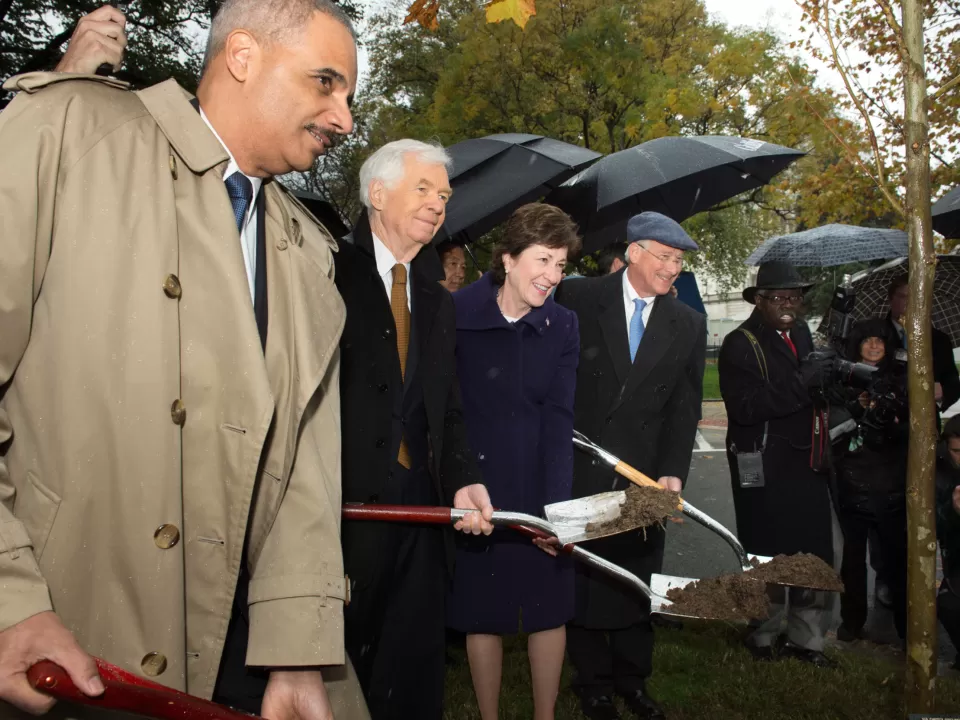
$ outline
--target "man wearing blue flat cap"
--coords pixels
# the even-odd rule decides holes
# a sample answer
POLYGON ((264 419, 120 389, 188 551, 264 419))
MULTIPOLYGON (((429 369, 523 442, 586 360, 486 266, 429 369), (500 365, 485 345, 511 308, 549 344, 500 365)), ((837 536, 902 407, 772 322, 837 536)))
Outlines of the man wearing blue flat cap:
MULTIPOLYGON (((688 472, 701 408, 706 342, 705 317, 675 298, 670 291, 682 268, 684 253, 699 248, 678 223, 660 214, 649 211, 630 218, 627 229, 626 268, 606 276, 561 283, 556 294, 557 301, 578 313, 581 347, 575 403, 575 427, 597 444, 672 490, 680 490, 688 472)), ((578 567, 575 619, 567 627, 567 648, 577 674, 573 682, 586 717, 604 720, 619 718, 612 695, 621 695, 632 712, 644 720, 664 719, 663 711, 646 691, 646 680, 652 673, 653 632, 648 604, 637 598, 635 591, 611 579, 578 567)), ((648 580, 662 568, 664 529, 655 526, 644 533, 631 532, 585 543, 588 549, 648 580)), ((575 455, 574 497, 582 497, 629 486, 629 482, 584 454, 575 455)))

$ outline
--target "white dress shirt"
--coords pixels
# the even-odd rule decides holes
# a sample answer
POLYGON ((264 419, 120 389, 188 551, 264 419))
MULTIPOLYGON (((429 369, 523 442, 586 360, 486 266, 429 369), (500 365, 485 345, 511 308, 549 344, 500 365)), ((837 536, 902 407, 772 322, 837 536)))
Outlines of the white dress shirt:
MULTIPOLYGON (((641 299, 639 295, 630 282, 625 270, 622 275, 623 297, 626 321, 627 336, 629 340, 631 321, 635 311, 634 299, 641 299)), ((644 329, 646 329, 656 296, 642 297, 646 304, 642 312, 642 317, 644 329)))
MULTIPOLYGON (((247 275, 252 302, 255 302, 256 249, 257 245, 257 225, 256 200, 262 184, 261 178, 244 175, 251 183, 253 190, 251 202, 246 212, 240 235, 242 254, 247 275)), ((223 146, 229 157, 229 162, 223 176, 224 181, 236 172, 240 171, 232 153, 220 137, 201 108, 200 113, 201 117, 223 146)))
MULTIPOLYGON (((393 254, 377 236, 372 234, 375 258, 378 272, 384 285, 388 301, 391 299, 391 295, 393 282, 392 275, 392 269, 398 262, 393 254)), ((411 306, 411 291, 410 262, 403 263, 406 270, 407 276, 407 282, 406 289, 408 310, 412 313, 411 306)))

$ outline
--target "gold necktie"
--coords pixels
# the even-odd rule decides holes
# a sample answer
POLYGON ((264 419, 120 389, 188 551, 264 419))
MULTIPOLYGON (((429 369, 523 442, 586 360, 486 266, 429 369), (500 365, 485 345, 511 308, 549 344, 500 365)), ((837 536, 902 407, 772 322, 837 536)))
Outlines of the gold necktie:
MULTIPOLYGON (((407 302, 407 274, 405 266, 397 263, 392 269, 391 310, 395 321, 397 340, 397 346, 402 377, 405 377, 405 371, 409 345, 410 329, 410 314, 407 302)), ((411 469, 412 460, 404 438, 402 437, 397 460, 404 468, 411 469)))

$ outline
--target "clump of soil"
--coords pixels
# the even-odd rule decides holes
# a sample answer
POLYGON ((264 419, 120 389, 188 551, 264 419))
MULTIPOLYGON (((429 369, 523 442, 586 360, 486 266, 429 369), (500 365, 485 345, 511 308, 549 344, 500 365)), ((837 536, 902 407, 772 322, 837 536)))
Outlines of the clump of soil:
POLYGON ((625 491, 626 500, 620 509, 619 518, 602 523, 587 523, 586 532, 598 531, 610 535, 646 527, 656 524, 663 525, 665 519, 674 513, 678 508, 680 501, 679 493, 659 488, 631 484, 625 491))
POLYGON ((769 614, 769 601, 766 591, 766 585, 761 581, 742 574, 700 579, 681 588, 674 588, 667 591, 666 598, 672 602, 669 610, 682 614, 711 619, 737 621, 766 618, 769 614))
POLYGON ((814 554, 799 553, 792 555, 778 555, 768 562, 761 564, 755 559, 750 560, 755 569, 746 571, 746 575, 766 583, 788 585, 834 592, 844 592, 844 587, 836 572, 823 560, 814 554))

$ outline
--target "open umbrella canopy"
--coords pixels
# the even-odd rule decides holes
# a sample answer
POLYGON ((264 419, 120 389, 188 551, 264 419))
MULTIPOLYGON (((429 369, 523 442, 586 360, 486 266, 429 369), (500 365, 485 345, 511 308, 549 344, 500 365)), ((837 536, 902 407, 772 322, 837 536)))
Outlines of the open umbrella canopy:
POLYGON ((781 261, 800 267, 827 267, 873 260, 906 257, 908 246, 907 234, 901 230, 858 227, 840 224, 829 224, 820 227, 767 239, 747 258, 746 265, 758 265, 764 262, 781 261))
POLYGON ((473 241, 505 220, 517 207, 541 198, 569 178, 601 157, 601 154, 582 147, 539 135, 512 133, 493 135, 461 142, 446 148, 453 160, 453 168, 450 175, 453 194, 448 204, 445 222, 435 242, 450 238, 465 242, 473 241))
POLYGON ((932 223, 935 230, 948 238, 960 238, 960 186, 954 188, 936 202, 932 207, 932 223))
POLYGON ((753 139, 722 136, 696 136, 659 138, 604 157, 566 182, 544 200, 565 210, 577 221, 584 236, 584 252, 591 252, 612 242, 625 240, 626 222, 635 214, 645 211, 659 212, 679 222, 741 193, 764 185, 805 153, 793 149, 753 139))
MULTIPOLYGON (((933 326, 949 335, 954 347, 960 347, 960 256, 938 255, 933 288, 933 302, 931 314, 933 326)), ((893 279, 908 274, 908 264, 906 258, 899 258, 875 268, 854 275, 851 281, 856 297, 852 314, 855 320, 885 316, 889 311, 889 289, 893 279)), ((820 331, 824 330, 829 319, 829 312, 821 324, 820 331)))

